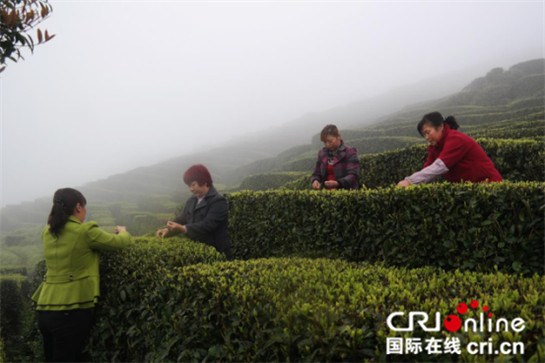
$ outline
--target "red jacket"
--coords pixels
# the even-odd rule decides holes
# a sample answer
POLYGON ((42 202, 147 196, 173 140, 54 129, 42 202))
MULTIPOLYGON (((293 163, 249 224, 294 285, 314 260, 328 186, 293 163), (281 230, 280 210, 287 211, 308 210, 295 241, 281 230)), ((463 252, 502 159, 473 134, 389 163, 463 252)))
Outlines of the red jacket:
POLYGON ((437 145, 428 147, 429 155, 424 167, 428 166, 433 163, 436 159, 440 158, 449 170, 444 176, 447 181, 452 182, 470 181, 473 182, 500 182, 503 180, 493 163, 478 143, 470 137, 456 130, 451 129, 446 123, 443 130, 443 134, 437 145))

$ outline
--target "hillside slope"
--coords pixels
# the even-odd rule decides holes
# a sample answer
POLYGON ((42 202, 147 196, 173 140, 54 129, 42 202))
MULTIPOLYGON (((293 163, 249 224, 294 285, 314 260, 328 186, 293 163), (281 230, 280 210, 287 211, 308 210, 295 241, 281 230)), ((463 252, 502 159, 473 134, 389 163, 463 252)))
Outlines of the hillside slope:
MULTIPOLYGON (((403 147, 413 144, 426 142, 417 132, 416 125, 425 113, 437 110, 445 116, 454 115, 461 125, 461 131, 473 137, 516 138, 545 136, 543 129, 545 125, 544 107, 545 87, 545 59, 537 59, 515 65, 506 71, 500 68, 491 69, 484 77, 477 78, 459 92, 442 98, 410 105, 397 112, 381 117, 372 125, 351 129, 340 129, 345 143, 358 149, 359 154, 378 153, 403 147)), ((311 171, 318 151, 322 146, 319 138, 319 134, 315 133, 310 144, 298 145, 286 150, 274 157, 255 161, 236 170, 235 175, 261 174, 269 172, 292 171, 311 171)))
MULTIPOLYGON (((342 134, 347 144, 356 146, 361 154, 381 152, 423 142, 416 130, 416 123, 424 113, 437 109, 445 115, 451 114, 456 116, 462 126, 461 130, 473 136, 510 137, 516 132, 523 133, 518 137, 524 137, 523 121, 530 125, 529 132, 534 132, 536 123, 543 124, 545 59, 537 59, 515 65, 505 71, 500 68, 493 69, 484 76, 474 80, 460 91, 451 95, 407 106, 398 111, 379 118, 390 110, 386 105, 402 107, 400 94, 396 90, 379 98, 354 103, 321 113, 307 115, 265 135, 253 135, 226 146, 174 158, 158 164, 139 168, 79 187, 92 204, 109 204, 116 203, 106 220, 116 222, 115 210, 129 210, 133 213, 173 213, 172 205, 178 205, 188 197, 188 192, 181 180, 183 171, 192 164, 199 162, 208 166, 218 187, 223 190, 235 188, 247 175, 278 171, 310 171, 317 151, 321 146, 317 133, 325 123, 348 118, 350 122, 337 124, 352 124, 351 129, 342 129, 342 134), (294 142, 302 139, 304 134, 310 143, 294 142), (122 203, 131 203, 130 208, 123 207, 122 203), (395 102, 388 103, 389 99, 396 98, 395 102)), ((37 200, 3 208, 0 213, 0 221, 3 234, 34 224, 44 224, 50 205, 50 196, 37 200)), ((410 102, 416 101, 413 95, 405 98, 410 102)), ((415 94, 423 94, 415 88, 415 94)))

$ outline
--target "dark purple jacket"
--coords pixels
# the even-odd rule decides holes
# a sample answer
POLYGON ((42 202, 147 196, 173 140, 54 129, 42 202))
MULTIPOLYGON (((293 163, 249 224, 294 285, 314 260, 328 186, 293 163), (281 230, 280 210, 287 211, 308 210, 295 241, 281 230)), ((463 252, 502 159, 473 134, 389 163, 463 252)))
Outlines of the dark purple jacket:
POLYGON ((218 192, 213 185, 203 199, 199 204, 196 196, 190 197, 186 203, 182 212, 174 221, 175 222, 186 226, 187 230, 187 237, 193 240, 205 243, 214 247, 220 252, 225 254, 228 260, 232 259, 230 248, 228 233, 228 204, 224 196, 218 192))
MULTIPOLYGON (((341 145, 338 150, 333 162, 333 166, 336 180, 339 184, 339 189, 359 189, 358 178, 360 170, 360 164, 356 149, 345 145, 343 140, 341 140, 341 145)), ((318 153, 318 159, 311 180, 311 184, 317 179, 322 185, 326 179, 326 170, 329 157, 329 150, 324 146, 318 153)))

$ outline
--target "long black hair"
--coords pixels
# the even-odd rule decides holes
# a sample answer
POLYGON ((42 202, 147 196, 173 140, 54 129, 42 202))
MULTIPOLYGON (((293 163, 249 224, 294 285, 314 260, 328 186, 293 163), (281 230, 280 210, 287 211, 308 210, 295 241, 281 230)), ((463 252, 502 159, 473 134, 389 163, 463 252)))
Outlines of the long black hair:
POLYGON ((450 128, 455 130, 459 128, 459 125, 453 116, 448 116, 445 120, 440 112, 433 112, 427 114, 423 116, 422 120, 418 123, 417 128, 419 133, 423 136, 422 129, 424 125, 428 124, 436 128, 440 127, 441 125, 448 124, 450 128))
POLYGON ((73 214, 77 204, 86 205, 86 200, 82 193, 77 190, 70 188, 63 188, 56 191, 53 198, 53 205, 47 222, 50 227, 50 232, 57 238, 60 232, 67 222, 70 216, 73 214))

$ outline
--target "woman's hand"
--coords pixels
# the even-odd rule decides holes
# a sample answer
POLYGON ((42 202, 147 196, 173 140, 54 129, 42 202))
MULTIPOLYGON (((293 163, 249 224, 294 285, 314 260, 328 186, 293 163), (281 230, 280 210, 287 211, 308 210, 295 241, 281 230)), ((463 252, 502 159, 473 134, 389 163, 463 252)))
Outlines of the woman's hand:
POLYGON ((397 183, 397 186, 403 187, 407 187, 411 185, 410 181, 409 181, 405 179, 406 180, 403 180, 397 183))
POLYGON ((339 186, 339 182, 334 180, 329 180, 331 181, 325 181, 324 184, 326 187, 327 188, 338 188, 339 186))
POLYGON ((187 230, 185 226, 178 223, 172 222, 173 221, 168 221, 167 223, 167 227, 168 231, 179 231, 185 233, 187 232, 187 230))
POLYGON ((321 185, 319 181, 317 180, 316 180, 312 183, 311 187, 312 185, 312 189, 317 190, 319 190, 321 187, 321 185))
POLYGON ((116 226, 114 229, 115 234, 118 234, 120 232, 127 232, 127 228, 124 226, 116 226))
POLYGON ((159 229, 156 233, 156 237, 158 238, 162 238, 169 232, 168 228, 162 228, 164 229, 159 229))

